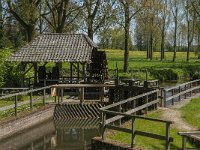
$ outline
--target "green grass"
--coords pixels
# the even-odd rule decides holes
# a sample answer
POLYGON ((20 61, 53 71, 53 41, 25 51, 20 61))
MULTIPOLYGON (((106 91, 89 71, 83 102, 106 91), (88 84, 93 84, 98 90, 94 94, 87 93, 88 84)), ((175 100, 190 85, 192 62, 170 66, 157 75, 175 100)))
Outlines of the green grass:
MULTIPOLYGON (((192 52, 190 54, 190 61, 186 63, 186 52, 177 52, 177 58, 176 63, 172 61, 173 56, 173 52, 166 52, 165 54, 166 58, 164 61, 160 61, 160 52, 154 52, 154 56, 153 60, 147 60, 146 57, 146 52, 144 51, 130 51, 129 56, 129 71, 133 70, 133 75, 132 77, 137 78, 144 80, 145 78, 145 73, 140 70, 148 69, 151 73, 149 75, 149 79, 171 80, 181 80, 181 79, 185 80, 185 76, 188 80, 189 78, 190 73, 200 72, 200 60, 196 58, 198 57, 192 52), (162 72, 163 69, 167 70, 168 74, 171 72, 176 75, 174 77, 170 77, 170 75, 167 77, 163 77, 163 75, 161 74, 156 74, 152 73, 158 70, 157 72, 162 72), (141 71, 136 71, 139 70, 141 71)), ((123 74, 123 63, 124 51, 122 50, 105 50, 108 60, 108 67, 110 71, 109 73, 112 78, 112 70, 116 69, 116 65, 119 68, 120 76, 125 77, 131 77, 131 75, 131 73, 127 74, 123 74)))
MULTIPOLYGON (((142 131, 159 134, 161 135, 165 135, 165 124, 161 123, 154 122, 150 121, 140 120, 136 120, 136 129, 142 131)), ((135 142, 137 147, 143 148, 147 150, 165 149, 165 142, 160 140, 149 138, 141 136, 136 136, 136 140, 135 142)), ((126 133, 119 132, 115 132, 109 135, 109 139, 116 140, 126 144, 129 144, 130 146, 131 140, 131 135, 126 133)), ((175 128, 171 128, 170 135, 174 138, 174 142, 172 143, 171 144, 171 149, 176 149, 181 148, 182 138, 177 134, 178 132, 175 128)), ((149 117, 156 118, 161 118, 163 112, 160 110, 148 114, 147 116, 149 117)), ((130 122, 124 126, 131 128, 131 124, 130 122)), ((187 143, 189 147, 191 146, 191 145, 187 143)))
POLYGON ((182 116, 187 122, 195 127, 199 128, 200 130, 200 98, 194 98, 196 99, 192 99, 190 103, 189 103, 185 106, 181 108, 182 114, 182 116))
MULTIPOLYGON (((188 64, 192 65, 199 64, 200 62, 200 60, 198 60, 194 53, 191 52, 190 59, 190 63, 186 62, 186 53, 184 52, 177 52, 177 58, 176 62, 172 62, 173 54, 172 52, 165 52, 166 58, 165 60, 161 62, 159 58, 160 52, 154 52, 154 59, 152 60, 151 61, 146 59, 146 52, 144 51, 130 51, 129 56, 129 65, 130 69, 137 69, 155 67, 160 67, 164 66, 165 68, 170 67, 174 67, 172 68, 187 66, 188 64)), ((109 68, 111 69, 115 69, 116 67, 116 62, 118 66, 121 70, 123 67, 123 58, 124 54, 122 53, 125 51, 121 50, 105 50, 105 51, 107 55, 109 68)))
MULTIPOLYGON (((36 103, 34 103, 33 106, 32 110, 30 109, 30 105, 29 104, 23 105, 17 108, 19 109, 17 109, 18 115, 22 113, 25 113, 39 108, 43 107, 43 104, 40 102, 36 103)), ((15 108, 4 111, 0 111, 0 120, 6 118, 10 117, 15 116, 15 109, 13 109, 15 108)))

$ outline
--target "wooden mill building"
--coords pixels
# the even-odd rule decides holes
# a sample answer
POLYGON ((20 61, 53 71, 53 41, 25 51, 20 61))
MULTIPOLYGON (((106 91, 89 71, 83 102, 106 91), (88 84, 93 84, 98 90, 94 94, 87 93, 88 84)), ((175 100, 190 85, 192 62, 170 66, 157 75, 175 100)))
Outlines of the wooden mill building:
POLYGON ((103 82, 108 77, 107 72, 107 62, 105 52, 99 51, 97 46, 87 35, 81 34, 72 34, 48 33, 40 35, 32 41, 23 47, 11 56, 7 61, 14 62, 20 62, 22 67, 22 77, 25 82, 25 76, 28 71, 32 69, 34 70, 34 84, 38 84, 40 82, 45 81, 49 82, 54 81, 58 82, 62 80, 68 83, 74 83, 76 80, 76 83, 81 81, 88 82, 103 82), (51 72, 47 72, 45 66, 50 62, 55 64, 51 72), (69 71, 65 74, 62 73, 62 69, 63 63, 67 63, 66 65, 69 71))

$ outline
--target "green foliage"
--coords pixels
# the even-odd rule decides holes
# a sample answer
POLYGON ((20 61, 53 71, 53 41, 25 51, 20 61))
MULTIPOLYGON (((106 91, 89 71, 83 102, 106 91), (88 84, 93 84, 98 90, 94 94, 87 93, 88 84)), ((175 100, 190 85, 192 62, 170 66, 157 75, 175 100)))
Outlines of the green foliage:
MULTIPOLYGON (((100 41, 98 45, 102 48, 116 49, 120 49, 123 50, 124 48, 125 41, 124 40, 124 30, 123 30, 120 28, 116 28, 112 29, 110 28, 106 30, 103 30, 103 31, 99 33, 99 41, 100 41)), ((132 50, 133 48, 132 39, 130 35, 129 37, 129 49, 132 50)))
POLYGON ((184 77, 184 75, 185 75, 183 70, 179 69, 171 69, 167 68, 161 69, 160 69, 153 68, 149 69, 149 71, 153 77, 160 80, 160 81, 173 80, 178 80, 184 77))
POLYGON ((0 69, 1 67, 0 72, 0 87, 5 86, 9 87, 13 86, 14 87, 18 86, 19 88, 20 82, 20 78, 21 74, 20 76, 19 65, 16 63, 12 63, 4 61, 11 55, 11 54, 13 50, 11 49, 4 49, 0 50, 0 69))
POLYGON ((12 44, 8 37, 4 36, 1 38, 0 39, 0 49, 7 48, 7 47, 11 47, 12 45, 12 44))

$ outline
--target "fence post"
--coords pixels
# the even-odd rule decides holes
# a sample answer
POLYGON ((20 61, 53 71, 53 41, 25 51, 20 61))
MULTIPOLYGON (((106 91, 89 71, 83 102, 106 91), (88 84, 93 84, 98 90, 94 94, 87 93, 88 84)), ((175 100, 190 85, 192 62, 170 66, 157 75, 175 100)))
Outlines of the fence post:
POLYGON ((170 123, 166 123, 166 150, 170 150, 170 123))
MULTIPOLYGON (((181 86, 179 86, 179 93, 181 93, 181 86)), ((181 101, 181 95, 179 95, 179 101, 181 101)))
MULTIPOLYGON (((185 83, 185 91, 187 90, 187 85, 185 83)), ((187 96, 187 92, 185 92, 185 98, 186 100, 187 96)))
MULTIPOLYGON (((174 96, 174 89, 172 89, 172 96, 174 96)), ((174 98, 172 98, 172 105, 174 105, 174 98)))
POLYGON ((30 108, 32 111, 33 106, 32 93, 31 91, 30 93, 30 108))
POLYGON ((133 148, 135 143, 135 119, 136 118, 132 117, 132 137, 131 144, 131 148, 133 148))
POLYGON ((17 116, 17 109, 18 105, 17 94, 15 97, 15 116, 17 116))
POLYGON ((190 98, 192 96, 192 92, 191 87, 192 89, 192 83, 190 81, 190 98))
POLYGON ((164 102, 163 103, 165 108, 167 104, 166 105, 167 101, 166 103, 167 96, 166 92, 167 93, 165 89, 163 91, 164 95, 163 93, 164 97, 163 100, 164 102))
MULTIPOLYGON (((145 104, 149 103, 148 102, 148 95, 146 95, 145 98, 145 104)), ((148 107, 145 108, 145 113, 148 114, 148 107)))
POLYGON ((106 122, 105 123, 106 119, 106 115, 102 110, 102 140, 106 139, 105 138, 105 132, 104 134, 105 130, 106 126, 105 128, 106 122))
POLYGON ((183 135, 182 138, 182 150, 186 150, 186 141, 187 139, 185 135, 183 135))
MULTIPOLYGON (((122 109, 121 105, 121 103, 118 107, 118 112, 122 113, 121 112, 121 107, 122 109)), ((121 126, 121 120, 120 118, 118 124, 119 122, 119 126, 121 126)))
POLYGON ((43 105, 45 105, 45 96, 46 90, 44 88, 43 93, 43 105))

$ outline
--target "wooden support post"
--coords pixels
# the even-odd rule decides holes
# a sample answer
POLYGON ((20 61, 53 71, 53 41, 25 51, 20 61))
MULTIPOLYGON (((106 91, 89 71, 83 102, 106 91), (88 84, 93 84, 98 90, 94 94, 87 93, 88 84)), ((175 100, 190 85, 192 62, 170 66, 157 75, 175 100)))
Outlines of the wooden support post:
POLYGON ((167 100, 166 102, 167 97, 167 93, 165 89, 163 90, 164 94, 163 92, 164 96, 163 100, 164 102, 163 103, 165 108, 167 105, 167 100))
POLYGON ((80 66, 78 61, 77 66, 77 83, 79 83, 80 79, 80 66))
MULTIPOLYGON (((192 83, 190 81, 190 90, 192 87, 192 83)), ((190 92, 190 98, 192 95, 192 89, 190 92)))
POLYGON ((100 90, 100 98, 101 104, 103 104, 104 98, 104 87, 101 87, 100 90))
MULTIPOLYGON (((44 88, 43 93, 43 105, 45 105, 45 98, 46 90, 44 88)), ((46 87, 46 80, 44 80, 44 87, 46 87)))
MULTIPOLYGON (((185 100, 187 97, 187 91, 185 94, 185 100)), ((185 92, 187 89, 187 85, 185 85, 185 92)))
MULTIPOLYGON (((145 104, 149 103, 148 102, 148 95, 146 95, 145 98, 145 104)), ((146 107, 145 110, 145 114, 148 114, 148 107, 146 107)))
MULTIPOLYGON (((122 106, 121 108, 121 104, 119 105, 118 106, 118 112, 121 112, 122 106)), ((119 125, 120 127, 121 125, 121 118, 120 118, 118 123, 119 125)))
POLYGON ((30 107, 31 111, 33 107, 32 95, 33 95, 31 91, 30 96, 30 107))
POLYGON ((79 94, 80 98, 80 103, 81 105, 84 101, 84 87, 81 87, 80 90, 80 96, 79 94))
POLYGON ((106 134, 105 136, 106 125, 106 114, 102 112, 102 140, 106 140, 105 139, 106 134))
POLYGON ((84 82, 86 81, 86 70, 85 63, 82 64, 83 76, 82 74, 84 82))
POLYGON ((170 123, 166 123, 166 146, 165 150, 170 150, 170 123))
POLYGON ((45 105, 45 98, 46 90, 44 88, 43 93, 43 105, 45 105))
MULTIPOLYGON (((133 100, 132 103, 132 109, 136 108, 136 100, 133 100)), ((132 114, 136 115, 136 111, 135 113, 132 114)))
POLYGON ((63 102, 64 93, 64 89, 62 87, 61 89, 61 102, 63 102))
POLYGON ((17 116, 17 111, 18 103, 17 94, 15 97, 15 116, 17 116))
POLYGON ((73 70, 73 65, 71 61, 70 63, 70 83, 72 83, 73 70))
POLYGON ((182 150, 186 150, 186 145, 187 137, 183 135, 182 138, 182 150))
POLYGON ((58 87, 57 90, 58 96, 57 94, 58 98, 58 104, 60 104, 60 89, 58 87))
POLYGON ((33 63, 34 69, 34 85, 38 84, 37 83, 37 75, 38 71, 37 67, 37 63, 33 63))
POLYGON ((135 118, 133 116, 132 121, 132 135, 131 144, 131 148, 133 148, 135 143, 135 118))
MULTIPOLYGON (((179 86, 179 93, 181 93, 181 86, 179 86)), ((179 101, 181 101, 181 95, 179 95, 179 101)))
MULTIPOLYGON (((172 89, 172 96, 174 96, 174 89, 172 89)), ((174 98, 172 98, 172 105, 174 105, 174 98)))
POLYGON ((46 150, 46 137, 44 135, 43 140, 43 150, 46 150))

